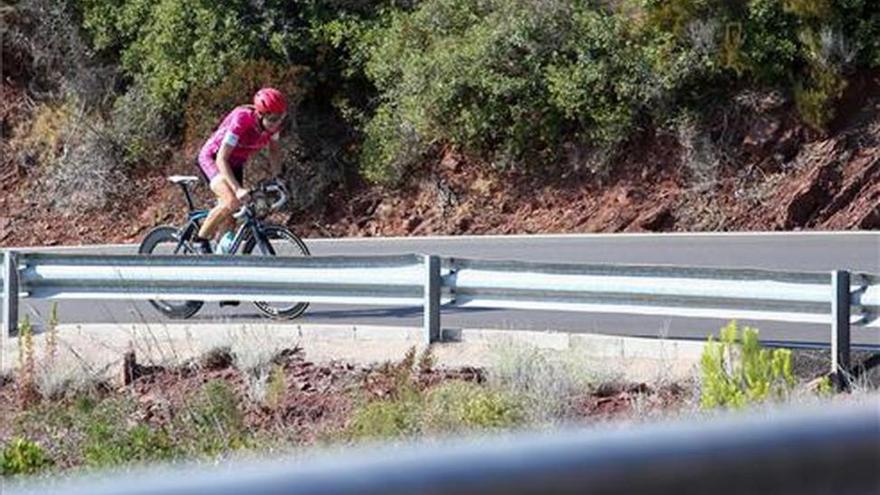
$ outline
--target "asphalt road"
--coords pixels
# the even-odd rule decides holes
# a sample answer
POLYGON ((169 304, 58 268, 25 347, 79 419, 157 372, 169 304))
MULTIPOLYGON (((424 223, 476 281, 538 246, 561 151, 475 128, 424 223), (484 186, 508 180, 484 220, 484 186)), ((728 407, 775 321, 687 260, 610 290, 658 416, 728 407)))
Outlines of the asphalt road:
MULTIPOLYGON (((826 272, 835 269, 880 273, 880 233, 868 232, 836 233, 793 233, 646 234, 632 234, 536 236, 478 236, 409 238, 308 240, 308 244, 314 255, 422 253, 491 259, 511 259, 555 262, 615 263, 758 268, 826 272)), ((557 312, 444 308, 441 325, 447 328, 495 328, 568 331, 621 335, 703 339, 726 323, 722 320, 557 312)), ((300 321, 311 323, 339 323, 408 326, 421 326, 421 307, 368 307, 313 305, 300 321)), ((61 322, 159 322, 164 318, 146 303, 65 301, 58 304, 61 322)), ((825 325, 743 321, 760 329, 762 340, 773 343, 796 343, 806 345, 828 342, 831 329, 825 325)), ((208 303, 191 323, 258 321, 260 317, 254 306, 244 303, 239 307, 221 307, 208 303)), ((854 327, 852 339, 856 346, 880 346, 880 331, 854 327)), ((45 321, 49 304, 24 299, 21 306, 38 322, 45 321)), ((104 253, 131 253, 137 246, 94 246, 74 250, 104 253)), ((71 248, 47 248, 71 253, 71 248)))

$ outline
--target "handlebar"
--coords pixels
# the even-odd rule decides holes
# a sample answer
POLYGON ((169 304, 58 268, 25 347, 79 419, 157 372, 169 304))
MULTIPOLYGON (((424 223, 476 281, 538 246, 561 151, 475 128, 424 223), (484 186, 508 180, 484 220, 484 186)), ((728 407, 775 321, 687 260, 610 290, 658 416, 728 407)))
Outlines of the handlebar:
POLYGON ((240 219, 246 215, 253 207, 266 196, 270 194, 276 194, 280 197, 274 202, 269 205, 264 212, 267 214, 280 208, 286 204, 289 198, 289 194, 287 188, 281 180, 277 179, 272 180, 259 185, 251 191, 250 199, 243 204, 238 211, 233 214, 233 218, 240 219))

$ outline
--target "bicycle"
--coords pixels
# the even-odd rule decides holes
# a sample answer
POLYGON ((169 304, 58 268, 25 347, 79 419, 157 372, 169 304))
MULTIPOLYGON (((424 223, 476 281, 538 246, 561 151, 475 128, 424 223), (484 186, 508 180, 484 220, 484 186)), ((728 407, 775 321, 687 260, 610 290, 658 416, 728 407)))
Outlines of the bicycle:
MULTIPOLYGON (((288 201, 288 190, 281 181, 275 179, 260 183, 252 190, 249 198, 233 216, 239 222, 228 255, 253 255, 256 248, 262 256, 274 256, 280 251, 287 256, 289 251, 298 256, 310 256, 310 252, 303 241, 285 226, 263 222, 266 217, 283 206, 288 201), (275 202, 269 202, 273 194, 279 197, 275 202), (283 249, 285 245, 291 249, 283 249)), ((164 225, 153 228, 142 240, 138 253, 146 255, 161 254, 205 256, 191 240, 210 211, 206 209, 196 209, 188 185, 200 180, 194 176, 169 176, 169 181, 180 186, 184 194, 188 210, 187 219, 183 226, 164 225)), ((150 300, 151 305, 170 319, 189 319, 200 310, 205 301, 176 301, 150 300)), ((293 319, 302 315, 308 307, 309 303, 297 302, 287 306, 276 306, 268 302, 255 302, 256 307, 265 315, 274 319, 293 319)))

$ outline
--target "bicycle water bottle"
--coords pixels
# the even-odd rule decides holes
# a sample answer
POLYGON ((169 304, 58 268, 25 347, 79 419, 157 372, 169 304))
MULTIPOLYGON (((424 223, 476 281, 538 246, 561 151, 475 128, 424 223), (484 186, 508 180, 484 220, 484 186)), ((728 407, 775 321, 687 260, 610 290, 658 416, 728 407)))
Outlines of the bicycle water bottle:
POLYGON ((218 254, 227 254, 231 251, 234 239, 233 232, 227 231, 217 243, 216 252, 218 254))

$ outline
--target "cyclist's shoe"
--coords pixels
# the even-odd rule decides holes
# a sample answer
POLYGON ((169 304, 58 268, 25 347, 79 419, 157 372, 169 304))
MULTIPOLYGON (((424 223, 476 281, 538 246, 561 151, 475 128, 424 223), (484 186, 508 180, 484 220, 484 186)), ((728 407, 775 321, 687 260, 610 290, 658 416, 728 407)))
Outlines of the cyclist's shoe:
POLYGON ((240 301, 220 301, 219 305, 221 306, 219 307, 234 306, 238 306, 240 305, 240 301))
POLYGON ((192 243, 198 254, 212 254, 213 250, 210 243, 207 239, 193 239, 192 243))

